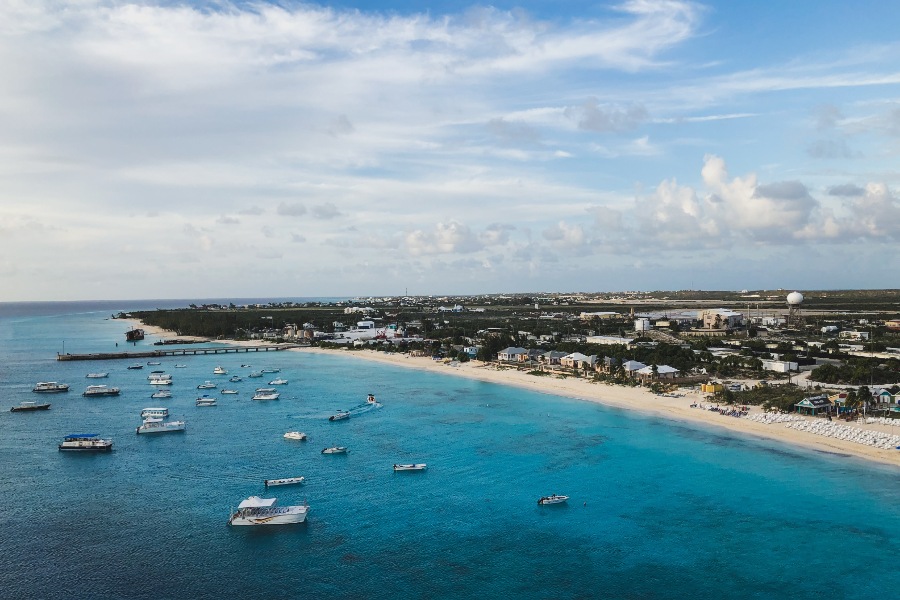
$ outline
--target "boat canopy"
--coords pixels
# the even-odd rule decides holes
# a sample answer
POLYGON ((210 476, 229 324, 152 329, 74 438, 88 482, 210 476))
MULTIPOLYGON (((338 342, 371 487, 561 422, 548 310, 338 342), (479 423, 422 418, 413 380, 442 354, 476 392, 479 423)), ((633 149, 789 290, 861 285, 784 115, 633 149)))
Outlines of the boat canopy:
POLYGON ((239 504, 239 509, 248 508, 255 508, 270 507, 274 505, 276 501, 276 498, 262 498, 255 496, 251 496, 239 504))

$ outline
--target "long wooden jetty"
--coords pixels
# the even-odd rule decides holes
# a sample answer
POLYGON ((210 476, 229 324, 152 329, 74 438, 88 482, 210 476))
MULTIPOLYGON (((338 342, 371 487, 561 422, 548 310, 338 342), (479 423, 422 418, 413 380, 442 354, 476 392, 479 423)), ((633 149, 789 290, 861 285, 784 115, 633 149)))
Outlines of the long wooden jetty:
POLYGON ((257 352, 281 351, 301 347, 301 344, 267 344, 269 345, 249 346, 194 347, 187 348, 130 352, 75 354, 68 353, 64 354, 57 353, 57 361, 74 361, 107 360, 190 356, 220 354, 233 354, 257 352))

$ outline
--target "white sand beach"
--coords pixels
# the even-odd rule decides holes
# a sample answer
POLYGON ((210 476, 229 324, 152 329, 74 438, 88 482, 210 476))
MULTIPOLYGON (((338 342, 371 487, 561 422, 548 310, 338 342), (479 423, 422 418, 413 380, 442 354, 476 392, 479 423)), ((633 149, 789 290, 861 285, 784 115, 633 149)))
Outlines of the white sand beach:
MULTIPOLYGON (((720 427, 744 434, 780 441, 821 451, 848 455, 900 467, 900 449, 882 449, 847 440, 824 436, 787 427, 783 424, 763 424, 750 419, 727 416, 690 405, 700 404, 707 408, 711 403, 700 393, 687 393, 682 397, 671 397, 655 395, 645 388, 620 386, 591 382, 582 378, 551 376, 536 376, 511 368, 499 368, 477 361, 449 364, 426 357, 411 357, 405 354, 379 352, 372 350, 346 350, 311 348, 300 348, 291 351, 337 355, 350 359, 375 361, 393 365, 523 388, 543 393, 594 402, 662 417, 720 427)), ((900 434, 900 421, 896 427, 873 424, 869 425, 853 423, 847 424, 853 427, 892 434, 900 434)), ((751 416, 762 411, 757 407, 751 407, 751 416)), ((824 420, 809 418, 810 421, 822 422, 824 420)))

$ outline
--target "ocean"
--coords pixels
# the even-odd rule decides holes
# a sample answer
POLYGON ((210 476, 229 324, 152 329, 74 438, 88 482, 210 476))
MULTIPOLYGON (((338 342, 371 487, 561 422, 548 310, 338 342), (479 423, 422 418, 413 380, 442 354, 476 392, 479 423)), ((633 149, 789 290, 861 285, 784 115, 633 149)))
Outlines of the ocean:
POLYGON ((900 471, 896 468, 524 390, 336 356, 281 352, 162 358, 158 367, 139 361, 56 362, 56 354, 152 348, 152 336, 132 348, 123 341, 129 323, 109 318, 111 314, 155 305, 147 302, 0 305, 0 528, 4 560, 0 573, 0 597, 21 599, 206 598, 328 599, 467 598, 575 599, 580 598, 889 598, 900 588, 900 471), (280 527, 228 527, 227 517, 240 501, 252 495, 277 498, 280 505, 308 502, 310 510, 306 524, 280 527), (162 405, 187 422, 186 432, 136 436, 141 408, 162 405), (100 455, 60 453, 56 446, 67 433, 97 433, 114 441, 114 451, 100 455), (156 368, 173 374, 172 399, 154 400, 146 375, 156 368), (289 380, 277 402, 251 402, 252 390, 279 376, 289 380), (383 406, 331 423, 328 415, 363 403, 371 392, 383 406), (82 398, 81 391, 92 382, 122 387, 119 397, 82 398), (218 382, 216 407, 195 407, 204 380, 218 382), (40 395, 30 392, 37 381, 59 381, 72 386, 65 394, 40 395), (11 414, 8 408, 28 399, 50 401, 50 411, 11 414), (267 367, 282 369, 278 374, 226 384, 228 377, 267 367), (305 484, 265 489, 263 479, 304 476, 305 484), (427 462, 425 472, 393 473, 393 463, 427 462), (570 495, 566 505, 538 506, 537 498, 554 493, 570 495), (347 445, 348 455, 322 455, 322 448, 347 445), (284 432, 306 431, 307 442, 284 440, 284 432), (109 371, 108 380, 84 379, 93 371, 109 371), (218 394, 225 385, 239 390, 237 395, 218 394), (228 376, 212 375, 219 364, 230 372, 228 376), (134 362, 146 364, 142 370, 125 369, 134 362))

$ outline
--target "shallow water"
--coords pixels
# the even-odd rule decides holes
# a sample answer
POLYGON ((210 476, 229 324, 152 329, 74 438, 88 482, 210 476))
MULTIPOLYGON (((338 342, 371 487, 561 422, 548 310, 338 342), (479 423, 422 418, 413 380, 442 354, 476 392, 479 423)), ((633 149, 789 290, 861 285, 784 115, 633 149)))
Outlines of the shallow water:
POLYGON ((73 314, 0 317, 0 394, 7 407, 38 396, 29 391, 36 381, 55 380, 73 385, 67 394, 40 396, 54 403, 50 412, 0 414, 0 485, 6 508, 0 515, 6 564, 0 572, 0 596, 20 598, 414 598, 745 598, 888 598, 900 585, 895 565, 900 549, 900 475, 894 468, 638 415, 589 403, 485 383, 338 357, 287 352, 161 359, 162 365, 129 372, 131 361, 57 363, 55 352, 96 352, 122 348, 127 323, 107 319, 113 310, 86 307, 73 314), (281 505, 308 501, 311 508, 307 524, 275 528, 228 528, 228 511, 249 495, 277 496, 281 505), (162 405, 187 422, 186 433, 135 436, 141 407, 162 405), (82 431, 99 433, 115 440, 112 454, 86 456, 58 453, 56 446, 65 434, 82 431), (151 399, 147 374, 163 368, 175 379, 170 400, 151 399), (290 381, 277 402, 250 402, 251 391, 280 376, 290 381), (383 406, 331 423, 328 415, 360 404, 371 391, 383 406), (87 399, 79 394, 91 382, 122 387, 120 397, 87 399), (203 380, 219 381, 216 407, 194 407, 203 380), (263 479, 303 475, 306 484, 265 490, 263 479), (265 367, 281 367, 281 373, 226 384, 229 377, 265 367), (537 499, 552 492, 572 496, 566 505, 538 507, 537 499), (427 462, 426 472, 393 473, 395 462, 427 462), (305 430, 307 442, 283 440, 284 431, 305 430), (349 455, 321 455, 322 447, 349 446, 349 455), (85 380, 86 372, 111 371, 108 380, 85 380), (241 391, 236 397, 218 394, 225 386, 241 391), (230 370, 226 377, 211 374, 217 364, 230 370))

